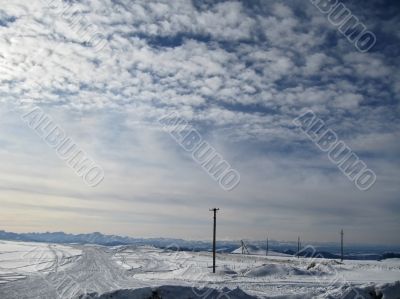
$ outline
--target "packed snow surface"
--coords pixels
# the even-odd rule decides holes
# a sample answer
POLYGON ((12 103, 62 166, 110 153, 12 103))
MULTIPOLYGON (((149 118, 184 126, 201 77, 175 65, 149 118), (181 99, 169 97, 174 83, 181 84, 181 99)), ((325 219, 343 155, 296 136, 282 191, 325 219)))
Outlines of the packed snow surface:
POLYGON ((10 241, 0 241, 0 284, 23 278, 31 274, 40 273, 44 275, 55 270, 55 266, 61 266, 69 263, 75 260, 80 256, 82 251, 79 249, 68 246, 39 243, 14 242, 10 241))
POLYGON ((92 298, 137 299, 164 298, 206 298, 229 298, 349 298, 368 299, 372 298, 393 299, 400 299, 400 259, 378 261, 346 261, 342 263, 334 260, 302 258, 270 253, 268 256, 232 254, 217 254, 217 266, 216 273, 212 274, 212 255, 208 252, 190 252, 167 250, 150 247, 123 246, 109 247, 90 245, 56 245, 41 243, 11 242, 0 242, 0 299, 19 299, 92 298))

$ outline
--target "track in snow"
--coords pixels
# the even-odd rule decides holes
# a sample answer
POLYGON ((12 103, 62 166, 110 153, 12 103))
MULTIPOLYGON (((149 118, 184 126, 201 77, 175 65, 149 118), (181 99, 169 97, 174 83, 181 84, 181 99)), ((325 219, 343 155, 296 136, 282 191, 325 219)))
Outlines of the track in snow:
MULTIPOLYGON (((284 257, 266 257, 219 254, 217 273, 212 275, 210 267, 211 254, 204 252, 177 252, 148 247, 127 246, 110 248, 99 246, 76 246, 70 247, 81 255, 71 256, 68 248, 55 245, 44 245, 41 249, 29 251, 31 268, 24 279, 0 284, 0 299, 64 299, 77 298, 80 294, 95 293, 99 294, 122 289, 136 289, 145 287, 174 286, 174 291, 193 286, 199 289, 203 287, 221 290, 226 287, 232 290, 239 286, 243 290, 249 294, 262 297, 269 296, 287 296, 296 294, 305 298, 325 298, 326 291, 334 291, 340 293, 344 282, 337 279, 345 275, 345 282, 357 286, 370 281, 381 281, 392 282, 399 279, 400 264, 395 261, 384 263, 375 261, 347 262, 343 264, 337 264, 330 261, 320 260, 309 272, 305 270, 310 263, 309 259, 299 259, 284 257)), ((16 258, 7 264, 10 272, 20 273, 17 266, 13 267, 13 263, 16 258)), ((131 291, 136 294, 141 291, 131 291)), ((106 296, 100 298, 115 298, 106 296)))
POLYGON ((105 248, 97 247, 83 247, 83 253, 81 257, 70 265, 63 266, 63 255, 58 252, 54 251, 55 258, 51 273, 45 274, 40 272, 29 276, 25 279, 8 283, 0 286, 0 298, 5 299, 35 299, 73 298, 81 294, 95 292, 102 293, 113 290, 143 286, 143 282, 139 283, 132 277, 132 273, 128 273, 111 260, 112 253, 105 248))

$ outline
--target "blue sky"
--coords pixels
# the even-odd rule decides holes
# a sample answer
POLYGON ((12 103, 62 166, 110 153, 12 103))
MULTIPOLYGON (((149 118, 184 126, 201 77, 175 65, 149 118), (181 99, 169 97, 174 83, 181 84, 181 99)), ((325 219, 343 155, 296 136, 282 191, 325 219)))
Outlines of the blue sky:
POLYGON ((211 207, 219 206, 219 237, 225 239, 263 239, 267 233, 274 239, 295 240, 298 234, 309 241, 331 241, 336 239, 342 226, 354 242, 400 244, 399 152, 400 34, 400 6, 394 1, 359 1, 343 2, 377 37, 376 45, 366 53, 360 53, 310 1, 163 1, 99 0, 59 2, 61 1, 3 1, 0 10, 0 181, 1 227, 11 231, 52 231, 83 232, 100 231, 107 233, 146 237, 160 236, 205 239, 210 237, 211 207), (310 108, 377 173, 377 183, 368 191, 360 192, 302 132, 293 126, 292 120, 310 108), (105 180, 95 188, 87 187, 21 119, 21 115, 36 106, 42 107, 104 170, 105 180), (231 192, 223 191, 160 126, 157 119, 174 111, 189 121, 241 175, 241 184, 231 192), (101 48, 89 43, 94 34, 105 38, 101 48), (81 25, 74 23, 79 18, 81 25))

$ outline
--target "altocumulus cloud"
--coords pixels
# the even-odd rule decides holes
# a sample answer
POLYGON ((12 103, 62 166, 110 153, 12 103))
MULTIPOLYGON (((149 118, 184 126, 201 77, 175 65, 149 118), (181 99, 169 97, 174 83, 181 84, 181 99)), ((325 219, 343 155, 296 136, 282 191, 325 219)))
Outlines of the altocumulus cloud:
POLYGON ((10 230, 56 230, 87 231, 96 230, 142 236, 159 235, 204 238, 208 236, 208 222, 203 221, 210 206, 219 206, 222 210, 221 236, 229 238, 253 237, 262 239, 265 229, 276 232, 276 238, 292 238, 298 234, 294 228, 309 234, 304 238, 326 240, 336 236, 339 223, 353 232, 355 241, 367 241, 367 232, 376 232, 375 242, 400 242, 398 237, 399 135, 399 34, 394 29, 400 27, 399 8, 389 1, 358 1, 345 4, 377 37, 377 44, 368 53, 359 53, 309 1, 191 1, 181 0, 169 1, 93 0, 63 2, 68 8, 103 36, 106 44, 97 52, 78 31, 72 28, 67 14, 60 18, 60 12, 45 1, 2 1, 0 10, 1 176, 1 215, 10 230), (20 115, 34 106, 39 106, 53 117, 104 169, 106 179, 95 190, 90 190, 68 171, 52 152, 20 122, 20 115), (377 173, 377 182, 370 191, 361 194, 292 124, 292 119, 310 109, 314 111, 377 173), (241 185, 230 194, 223 193, 202 171, 160 128, 156 120, 173 111, 186 118, 241 174, 241 185), (176 220, 168 230, 164 226, 172 218, 176 220), (30 214, 19 207, 29 205, 30 214), (176 216, 177 207, 183 212, 176 216))

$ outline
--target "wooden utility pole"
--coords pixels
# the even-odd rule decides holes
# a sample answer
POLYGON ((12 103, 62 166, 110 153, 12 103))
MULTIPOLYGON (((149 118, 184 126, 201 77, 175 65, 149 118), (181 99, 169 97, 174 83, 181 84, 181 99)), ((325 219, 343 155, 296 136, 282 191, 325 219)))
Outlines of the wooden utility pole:
POLYGON ((216 214, 219 209, 220 208, 212 208, 214 209, 210 209, 210 211, 213 211, 214 215, 213 235, 213 273, 215 273, 216 263, 216 214))
POLYGON ((343 262, 343 239, 344 233, 342 228, 341 233, 341 262, 343 262))
POLYGON ((269 246, 268 238, 267 236, 266 243, 267 241, 266 246, 266 256, 268 256, 269 246))
POLYGON ((299 259, 300 247, 300 236, 298 236, 298 247, 297 256, 299 259))

